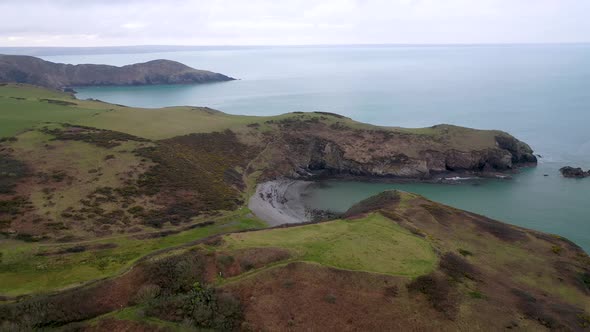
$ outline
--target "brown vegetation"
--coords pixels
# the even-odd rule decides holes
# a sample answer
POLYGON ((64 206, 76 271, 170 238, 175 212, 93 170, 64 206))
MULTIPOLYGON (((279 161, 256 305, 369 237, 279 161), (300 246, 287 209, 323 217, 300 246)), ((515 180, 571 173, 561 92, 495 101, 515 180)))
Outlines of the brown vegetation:
POLYGON ((41 130, 45 133, 54 136, 56 140, 70 140, 81 141, 101 147, 108 148, 112 148, 120 145, 121 142, 130 141, 147 142, 148 140, 124 133, 81 126, 64 125, 66 126, 63 128, 57 128, 51 129, 45 128, 41 130))
POLYGON ((233 132, 227 131, 222 133, 196 134, 184 136, 158 142, 157 146, 139 151, 141 155, 154 161, 156 165, 140 177, 138 184, 141 191, 148 195, 156 195, 160 203, 166 206, 163 210, 146 212, 144 218, 146 224, 157 227, 168 221, 175 223, 185 222, 192 217, 201 213, 219 210, 233 210, 243 204, 242 191, 245 186, 242 170, 255 155, 256 149, 240 143, 233 132))

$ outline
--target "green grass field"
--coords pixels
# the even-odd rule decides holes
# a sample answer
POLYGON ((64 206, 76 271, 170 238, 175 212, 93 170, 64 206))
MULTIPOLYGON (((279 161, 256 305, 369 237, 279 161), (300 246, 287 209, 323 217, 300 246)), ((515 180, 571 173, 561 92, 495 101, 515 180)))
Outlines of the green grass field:
MULTIPOLYGON (((70 123, 123 132, 148 139, 163 139, 193 133, 203 133, 230 129, 239 131, 249 124, 256 123, 261 125, 260 130, 266 130, 264 122, 269 120, 280 121, 297 115, 304 118, 319 117, 324 115, 311 113, 299 114, 291 113, 268 117, 231 115, 206 108, 186 106, 148 109, 128 107, 96 101, 78 100, 66 93, 26 85, 6 84, 0 86, 0 137, 9 137, 44 122, 70 123), (44 99, 72 103, 72 105, 62 105, 46 101, 44 99)), ((467 143, 471 147, 475 144, 481 147, 487 147, 495 145, 494 137, 501 132, 495 131, 478 131, 471 129, 446 125, 435 128, 408 128, 375 126, 358 122, 348 118, 324 117, 327 124, 336 122, 354 129, 382 129, 409 134, 429 136, 446 136, 452 140, 452 144, 461 147, 467 143)))
POLYGON ((244 208, 214 219, 216 223, 210 226, 197 228, 172 235, 150 239, 136 239, 131 235, 127 235, 72 244, 56 245, 47 245, 36 243, 25 243, 18 241, 6 241, 0 244, 0 250, 2 257, 0 264, 0 294, 7 296, 15 296, 24 294, 49 292, 76 285, 93 280, 111 276, 121 272, 130 266, 140 258, 154 251, 178 246, 216 234, 247 229, 260 228, 267 226, 249 214, 249 210, 244 208), (93 251, 46 256, 38 255, 45 252, 52 251, 77 245, 97 245, 109 243, 117 246, 115 248, 93 251))
POLYGON ((279 247, 289 249, 293 251, 298 260, 313 262, 338 268, 412 277, 426 274, 434 269, 437 261, 435 253, 429 243, 424 239, 416 236, 379 214, 373 214, 365 218, 354 220, 338 220, 329 222, 298 227, 234 234, 226 236, 226 248, 231 250, 236 249, 260 247, 279 247))

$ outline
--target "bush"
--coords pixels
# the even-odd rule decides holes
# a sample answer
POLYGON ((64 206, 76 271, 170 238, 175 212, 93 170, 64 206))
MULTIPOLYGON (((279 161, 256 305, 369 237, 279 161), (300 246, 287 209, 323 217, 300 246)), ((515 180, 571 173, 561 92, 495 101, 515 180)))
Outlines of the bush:
POLYGON ((458 310, 457 305, 451 294, 451 287, 448 281, 440 276, 429 274, 431 275, 420 276, 407 285, 409 292, 419 292, 425 295, 433 307, 433 308, 444 314, 450 319, 454 319, 455 316, 458 310))
POLYGON ((582 284, 589 290, 590 290, 590 273, 588 272, 583 272, 585 273, 581 273, 579 278, 582 284))
POLYGON ((385 288, 384 293, 385 297, 397 297, 399 293, 399 287, 396 285, 392 285, 394 286, 387 287, 385 288))
POLYGON ((440 268, 449 276, 455 280, 460 281, 462 278, 475 279, 477 273, 474 266, 469 263, 463 258, 454 253, 450 252, 443 255, 440 262, 440 268))
POLYGON ((14 188, 19 179, 25 177, 28 173, 28 169, 25 164, 17 160, 13 159, 6 155, 0 153, 0 194, 14 194, 14 188))
POLYGON ((217 261, 222 267, 226 268, 232 264, 234 263, 235 259, 233 256, 229 255, 220 255, 217 257, 217 261))
POLYGON ((463 249, 459 248, 461 249, 458 249, 458 251, 461 255, 465 257, 470 256, 474 255, 473 254, 471 251, 463 249))
POLYGON ((133 298, 132 301, 133 304, 140 304, 145 303, 154 299, 158 296, 160 295, 161 289, 158 285, 150 284, 145 284, 139 289, 133 298))
POLYGON ((200 277, 204 275, 205 267, 205 262, 200 255, 190 252, 184 255, 171 257, 151 263, 147 268, 148 273, 151 277, 152 283, 159 286, 163 295, 171 295, 186 292, 190 290, 195 282, 198 282, 200 277))
POLYGON ((207 328, 218 330, 228 331, 236 329, 240 326, 243 317, 241 303, 236 297, 228 293, 218 291, 211 287, 203 286, 197 282, 193 286, 191 290, 186 293, 177 295, 159 298, 149 303, 145 313, 149 316, 154 316, 161 319, 182 322, 190 321, 195 327, 207 328))
POLYGON ((475 299, 484 299, 485 297, 481 292, 477 291, 472 291, 470 292, 469 293, 470 297, 471 297, 475 299))
POLYGON ((289 289, 293 288, 295 284, 296 283, 292 280, 290 279, 286 279, 288 280, 285 280, 282 284, 283 287, 289 289))
POLYGON ((138 215, 142 214, 145 210, 142 206, 133 206, 127 210, 130 214, 134 215, 138 215))
POLYGON ((145 142, 150 140, 137 137, 124 133, 81 126, 70 126, 62 129, 43 129, 44 133, 54 136, 58 140, 68 140, 81 141, 101 147, 108 148, 112 148, 121 145, 121 142, 130 141, 134 141, 145 142))
POLYGON ((29 203, 27 199, 22 197, 15 197, 9 200, 0 200, 0 214, 5 214, 16 215, 21 213, 22 209, 26 207, 29 203))
POLYGON ((561 247, 557 245, 553 245, 551 249, 554 254, 559 255, 560 255, 560 254, 562 250, 562 248, 561 247))
POLYGON ((329 294, 325 296, 324 299, 327 303, 333 304, 336 303, 336 299, 337 299, 335 295, 331 294, 329 294))

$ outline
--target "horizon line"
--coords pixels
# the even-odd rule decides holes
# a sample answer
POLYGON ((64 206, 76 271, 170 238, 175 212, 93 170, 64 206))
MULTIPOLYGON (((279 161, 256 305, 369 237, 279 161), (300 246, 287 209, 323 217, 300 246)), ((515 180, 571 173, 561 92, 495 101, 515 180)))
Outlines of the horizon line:
POLYGON ((494 46, 527 45, 577 45, 590 44, 590 41, 578 41, 576 42, 485 42, 463 43, 346 43, 324 44, 320 43, 316 44, 204 44, 200 45, 180 44, 141 44, 119 45, 84 46, 36 46, 32 45, 26 46, 4 46, 0 45, 0 48, 68 48, 77 49, 100 48, 124 48, 147 47, 313 47, 356 46, 494 46))

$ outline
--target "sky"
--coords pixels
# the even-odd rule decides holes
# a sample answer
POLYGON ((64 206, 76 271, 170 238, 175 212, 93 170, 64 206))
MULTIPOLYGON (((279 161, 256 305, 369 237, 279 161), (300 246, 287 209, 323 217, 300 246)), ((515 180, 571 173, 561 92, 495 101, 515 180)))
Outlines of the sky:
POLYGON ((590 42, 590 0, 166 0, 0 0, 0 46, 111 46, 134 45, 302 45, 325 44, 436 44, 509 43, 557 43, 590 42))

